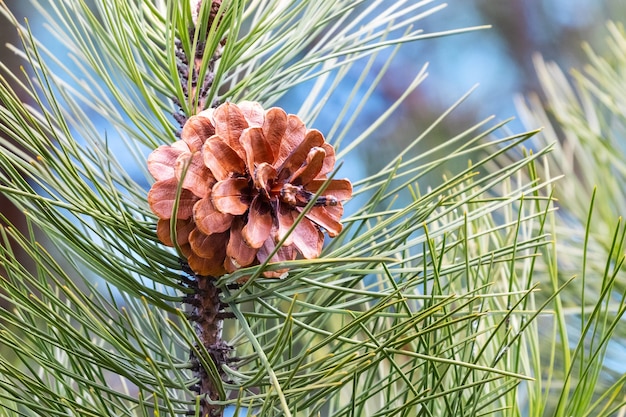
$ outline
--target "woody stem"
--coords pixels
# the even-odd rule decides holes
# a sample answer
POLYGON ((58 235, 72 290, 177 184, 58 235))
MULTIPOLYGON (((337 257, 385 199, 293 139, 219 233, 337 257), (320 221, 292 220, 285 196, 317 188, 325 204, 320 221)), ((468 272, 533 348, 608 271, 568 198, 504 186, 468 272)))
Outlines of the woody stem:
MULTIPOLYGON (((223 319, 224 313, 219 295, 220 291, 214 284, 214 277, 208 277, 196 276, 197 285, 196 292, 189 302, 192 306, 190 320, 194 321, 196 333, 202 344, 209 354, 209 358, 214 364, 220 373, 220 377, 224 377, 221 371, 223 365, 228 362, 229 354, 232 348, 222 340, 223 319)), ((221 381, 215 381, 199 363, 192 353, 192 360, 197 366, 194 372, 199 381, 196 391, 204 397, 201 401, 201 416, 218 417, 223 415, 223 407, 211 403, 224 398, 219 398, 217 385, 221 381)))

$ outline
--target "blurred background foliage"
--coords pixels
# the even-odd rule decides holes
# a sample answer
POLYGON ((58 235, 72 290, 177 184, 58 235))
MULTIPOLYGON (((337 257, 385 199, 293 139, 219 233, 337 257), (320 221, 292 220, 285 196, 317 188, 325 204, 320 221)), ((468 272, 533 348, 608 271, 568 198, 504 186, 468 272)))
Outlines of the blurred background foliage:
MULTIPOLYGON (((441 37, 402 46, 390 68, 367 103, 367 108, 351 128, 355 132, 362 132, 368 123, 368 115, 376 115, 389 106, 400 96, 423 65, 428 63, 428 82, 422 84, 408 98, 381 131, 373 135, 368 146, 361 148, 362 162, 351 168, 362 171, 356 175, 360 177, 377 171, 388 158, 381 157, 381 153, 394 156, 465 93, 478 83, 478 88, 437 128, 441 130, 430 135, 421 143, 421 149, 427 149, 490 115, 501 121, 518 115, 514 102, 514 95, 540 91, 539 82, 532 60, 533 55, 538 53, 548 61, 553 61, 563 68, 581 67, 586 60, 581 44, 585 41, 595 46, 600 55, 605 44, 601 40, 606 34, 605 23, 608 19, 619 20, 626 15, 626 3, 620 0, 449 0, 446 6, 432 16, 418 21, 418 26, 428 33, 490 24, 490 28, 454 36, 441 37)), ((36 34, 43 34, 44 24, 29 2, 21 0, 4 0, 17 16, 27 16, 36 34)), ((342 107, 361 73, 356 67, 330 98, 330 109, 334 101, 338 110, 342 107)), ((288 92, 280 103, 286 108, 295 108, 304 98, 311 84, 306 83, 288 92)), ((0 30, 0 43, 17 43, 16 30, 5 24, 0 30)), ((15 56, 2 48, 0 60, 19 71, 19 63, 15 56)), ((511 131, 520 131, 523 126, 517 118, 508 124, 511 131)), ((325 111, 328 126, 332 125, 334 112, 325 111)), ((374 66, 383 64, 387 55, 381 54, 374 66)), ((319 130, 326 131, 323 121, 318 118, 319 130)), ((64 57, 62 44, 57 46, 60 58, 64 57)))
MULTIPOLYGON (((394 155, 415 137, 416 132, 421 132, 467 91, 478 83, 478 87, 468 98, 465 105, 459 107, 439 126, 440 132, 433 132, 421 146, 426 148, 493 114, 498 121, 517 116, 513 98, 517 94, 525 95, 540 90, 537 74, 531 57, 536 53, 564 68, 580 67, 586 58, 581 46, 584 41, 590 43, 600 55, 604 46, 605 23, 608 19, 619 20, 626 15, 626 3, 620 0, 449 0, 446 6, 428 18, 418 21, 418 25, 427 33, 477 26, 491 25, 489 29, 479 30, 459 36, 448 36, 409 44, 402 46, 391 67, 368 102, 369 114, 378 114, 381 108, 387 108, 403 93, 416 70, 428 63, 428 82, 424 83, 405 101, 387 130, 375 134, 370 145, 362 148, 363 168, 370 172, 378 169, 377 162, 389 159, 380 157, 382 152, 394 155)), ((27 0, 4 0, 17 16, 27 16, 36 35, 44 33, 44 24, 27 0)), ((360 73, 354 68, 352 77, 348 77, 331 98, 339 109, 360 73)), ((287 108, 295 107, 305 95, 309 85, 305 84, 290 91, 281 103, 287 108)), ((4 24, 0 29, 0 43, 17 42, 15 29, 4 24)), ((19 71, 19 62, 6 49, 2 49, 2 62, 19 71)), ((368 122, 367 109, 351 128, 356 132, 363 131, 368 122)), ((512 131, 520 131, 522 125, 517 118, 508 125, 512 131)), ((334 120, 332 112, 326 111, 329 126, 334 120)), ((63 56, 63 45, 57 45, 59 56, 63 56)), ((376 65, 382 65, 386 56, 381 55, 376 65)), ((324 125, 317 127, 324 131, 324 125)))
MULTIPOLYGON (((522 114, 504 127, 514 132, 546 126, 552 127, 548 132, 537 136, 537 150, 552 142, 563 143, 581 129, 576 123, 591 114, 584 98, 578 109, 573 108, 574 117, 563 118, 561 95, 549 92, 557 79, 561 92, 567 92, 568 78, 584 83, 580 76, 572 75, 544 62, 555 62, 561 68, 583 68, 590 61, 582 42, 593 45, 595 53, 601 56, 612 45, 604 41, 607 35, 606 20, 622 21, 626 16, 626 2, 619 0, 450 0, 447 6, 431 17, 418 21, 426 33, 486 25, 492 27, 457 36, 443 37, 405 45, 401 47, 392 65, 367 101, 367 107, 348 128, 354 137, 367 128, 369 121, 392 105, 405 90, 415 74, 428 62, 429 80, 418 87, 391 118, 358 151, 360 158, 346 161, 346 176, 360 179, 381 169, 384 163, 399 153, 470 89, 479 84, 472 94, 412 150, 413 154, 423 152, 464 131, 491 114, 499 121, 522 114), (532 97, 529 101, 518 97, 532 97), (542 113, 545 104, 549 107, 542 113)), ((559 212, 559 218, 570 221, 559 224, 559 237, 564 239, 564 247, 582 247, 582 242, 589 238, 591 248, 598 248, 589 258, 589 265, 599 273, 607 262, 605 277, 621 267, 619 255, 607 256, 606 250, 612 248, 617 219, 623 204, 622 194, 613 191, 610 210, 606 211, 606 191, 599 190, 595 213, 601 212, 600 224, 595 223, 591 231, 585 229, 586 213, 593 196, 593 181, 580 181, 594 166, 582 164, 579 157, 573 165, 557 160, 555 172, 548 173, 538 168, 544 180, 562 174, 566 175, 556 195, 570 212, 559 212)), ((316 119, 316 127, 325 132, 334 124, 333 102, 339 110, 351 94, 366 94, 367 84, 354 91, 354 86, 361 75, 357 64, 330 97, 326 111, 316 119)), ((606 358, 615 375, 606 375, 607 385, 624 376, 623 362, 616 359, 625 354, 624 338, 621 334, 606 358)), ((21 0, 5 1, 17 16, 32 16, 28 22, 40 36, 45 25, 31 11, 31 3, 21 0)), ((311 84, 303 83, 282 96, 280 103, 284 108, 297 109, 303 102, 311 84)), ((581 270, 581 255, 559 258, 563 273, 555 279, 554 288, 581 270)), ((568 324, 576 335, 592 320, 602 321, 603 315, 585 317, 572 308, 568 324)), ((586 283, 597 287, 588 297, 594 298, 606 290, 608 279, 594 281, 591 273, 588 281, 582 280, 571 287, 582 290, 586 283)), ((610 135, 615 141, 604 156, 623 145, 623 135, 595 131, 591 128, 588 136, 610 135)), ((3 43, 18 43, 14 29, 6 24, 0 31, 3 43)), ((16 71, 20 70, 17 58, 3 49, 2 61, 16 71)), ((572 291, 565 309, 584 305, 584 299, 577 298, 583 291, 572 291)), ((19 214, 10 212, 7 202, 1 201, 1 212, 18 224, 19 214)), ((547 330, 538 334, 560 344, 559 337, 550 332, 555 323, 548 323, 547 330)), ((578 341, 573 335, 569 346, 593 344, 593 335, 588 341, 584 333, 578 341)), ((447 167, 442 167, 433 174, 433 183, 438 184, 447 167)), ((595 176, 598 180, 613 175, 610 169, 595 176)), ((384 52, 372 66, 382 66, 386 59, 384 52)), ((599 114, 616 113, 609 107, 599 110, 599 114)), ((63 57, 63 45, 57 45, 59 57, 63 57)), ((566 154, 558 147, 557 159, 566 154)), ((529 414, 541 415, 540 411, 530 410, 529 414)), ((589 155, 582 147, 579 156, 589 155)), ((571 359, 558 356, 555 362, 571 359)), ((564 377, 556 372, 555 379, 564 377)), ((615 191, 623 190, 619 183, 615 191)), ((547 409, 559 406, 551 403, 547 409)), ((623 291, 619 284, 616 293, 623 291)), ((593 157, 589 163, 598 162, 593 157)))
MULTIPOLYGON (((583 67, 588 61, 582 43, 592 44, 596 53, 602 55, 607 45, 603 40, 606 35, 605 22, 609 19, 620 21, 626 14, 626 2, 618 0, 451 0, 445 4, 441 1, 432 2, 437 12, 416 22, 425 34, 470 27, 484 27, 458 36, 445 36, 403 45, 366 103, 366 107, 350 127, 347 137, 354 138, 368 128, 370 122, 398 99, 421 68, 427 63, 428 81, 421 83, 384 125, 372 134, 365 146, 361 146, 345 164, 345 176, 359 179, 378 172, 388 160, 399 153, 458 100, 475 87, 471 94, 414 147, 408 157, 430 149, 492 115, 497 122, 512 118, 502 131, 518 132, 546 126, 543 120, 522 124, 514 97, 526 97, 534 94, 540 105, 546 100, 533 59, 537 54, 564 69, 583 67)), ((335 121, 335 117, 352 94, 365 95, 369 80, 353 92, 361 74, 360 68, 368 64, 364 61, 362 66, 355 65, 329 98, 324 111, 316 120, 316 128, 328 133, 335 121)), ((50 28, 28 0, 3 0, 16 16, 26 18, 30 27, 63 62, 67 56, 64 46, 46 33, 50 28)), ((287 109, 297 109, 305 99, 314 81, 309 81, 289 90, 278 104, 287 109)), ((7 48, 0 48, 0 61, 17 73, 21 71, 19 58, 7 48)), ((19 44, 16 30, 8 24, 0 27, 0 44, 19 44)), ((0 208, 14 223, 19 224, 20 214, 12 210, 10 204, 0 195, 0 208)), ((133 158, 128 158, 125 168, 136 171, 135 180, 145 182, 142 167, 136 167, 133 158)), ((373 63, 372 75, 384 65, 390 52, 382 52, 373 63)), ((431 173, 432 183, 438 183, 447 166, 431 173)), ((115 137, 110 137, 110 145, 115 152, 115 137)), ((589 199, 578 198, 579 203, 589 199)), ((368 7, 365 1, 360 7, 368 7)), ((418 7, 416 14, 424 10, 418 7)))

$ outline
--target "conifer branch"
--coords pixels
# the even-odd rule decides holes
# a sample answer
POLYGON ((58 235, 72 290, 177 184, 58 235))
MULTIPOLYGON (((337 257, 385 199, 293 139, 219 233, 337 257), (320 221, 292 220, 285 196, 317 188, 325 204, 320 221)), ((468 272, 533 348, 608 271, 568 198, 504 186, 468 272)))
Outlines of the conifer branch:
MULTIPOLYGON (((220 380, 215 380, 203 366, 201 361, 195 356, 197 349, 190 348, 190 359, 194 376, 199 382, 191 388, 201 397, 199 411, 201 416, 216 417, 222 416, 224 407, 214 403, 226 400, 218 395, 225 390, 222 386, 225 375, 222 366, 231 363, 230 356, 233 349, 222 339, 223 321, 225 317, 231 317, 223 311, 224 304, 220 300, 220 289, 215 286, 215 277, 196 275, 183 260, 181 264, 185 273, 191 274, 192 278, 189 287, 192 292, 182 300, 191 307, 188 318, 193 323, 195 331, 209 357, 204 359, 212 362, 213 368, 217 369, 220 380)), ((182 90, 190 109, 196 109, 196 113, 207 107, 207 96, 215 77, 215 66, 221 55, 221 49, 226 41, 226 37, 220 41, 220 48, 211 55, 206 71, 201 70, 205 60, 206 42, 201 38, 214 25, 220 25, 222 0, 191 0, 191 6, 193 26, 188 30, 189 42, 195 44, 195 49, 191 58, 186 55, 182 41, 177 38, 175 51, 178 61, 177 66, 182 90), (203 31, 198 25, 202 16, 203 8, 209 8, 209 15, 203 31), (199 80, 200 74, 205 75, 199 80)), ((178 111, 172 114, 181 128, 175 134, 181 137, 181 131, 191 114, 184 114, 184 108, 177 98, 173 96, 173 100, 178 106, 178 111)), ((212 102, 216 108, 219 102, 212 102)))

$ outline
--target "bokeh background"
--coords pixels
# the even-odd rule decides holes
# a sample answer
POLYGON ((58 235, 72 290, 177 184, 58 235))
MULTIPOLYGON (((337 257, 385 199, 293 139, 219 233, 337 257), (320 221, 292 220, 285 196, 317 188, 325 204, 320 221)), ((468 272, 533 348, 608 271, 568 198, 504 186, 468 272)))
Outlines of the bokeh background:
MULTIPOLYGON (((586 58, 581 44, 588 41, 601 55, 607 33, 605 24, 609 18, 620 23, 626 20, 626 0, 451 0, 446 3, 439 0, 415 0, 415 5, 422 4, 415 13, 423 13, 437 7, 441 9, 417 21, 416 25, 426 34, 475 27, 480 29, 456 35, 437 37, 418 41, 402 46, 391 67, 351 129, 348 138, 355 137, 399 97, 424 65, 428 63, 428 78, 412 93, 393 117, 366 142, 345 165, 341 175, 359 179, 375 172, 429 126, 449 107, 472 88, 478 86, 462 105, 420 143, 422 149, 441 143, 490 116, 495 116, 495 122, 513 118, 505 128, 514 133, 541 126, 524 127, 516 117, 514 97, 540 91, 532 57, 539 53, 546 61, 554 61, 563 68, 582 68, 586 58)), ((63 62, 69 59, 63 45, 56 41, 40 12, 29 0, 3 0, 17 18, 30 26, 36 36, 63 62)), ((361 68, 356 64, 326 104, 325 110, 315 122, 315 127, 324 132, 328 131, 361 74, 361 68)), ((296 112, 311 86, 304 84, 291 91, 278 103, 290 112, 296 112)), ((14 72, 22 71, 20 58, 8 48, 0 47, 0 61, 14 72)), ((120 152, 121 161, 142 185, 149 188, 149 182, 135 160, 124 161, 124 153, 120 152)), ((0 44, 19 44, 16 30, 5 21, 0 27, 0 44)), ((19 225, 20 215, 0 195, 0 212, 19 225)), ((382 53, 373 70, 383 67, 387 54, 382 53)), ((115 137, 109 137, 109 145, 114 151, 115 137)), ((102 125, 102 132, 107 132, 107 127, 102 125)), ((361 7, 367 7, 367 0, 361 7)))
MULTIPOLYGON (((537 53, 565 68, 582 67, 586 59, 581 44, 588 41, 601 54, 606 34, 605 23, 609 18, 618 22, 626 20, 626 0, 449 0, 447 4, 440 0, 414 0, 419 14, 441 6, 438 11, 417 21, 416 25, 427 34, 472 27, 490 27, 456 35, 431 38, 404 45, 396 56, 391 67, 351 129, 348 138, 355 137, 399 97, 424 65, 428 63, 428 78, 408 98, 396 114, 366 142, 344 166, 343 176, 359 179, 375 172, 429 126, 448 108, 473 87, 478 86, 465 102, 421 142, 422 149, 435 145, 452 137, 493 114, 496 122, 512 118, 506 128, 518 134, 526 129, 516 117, 514 97, 540 91, 531 58, 537 53)), ((30 0, 3 0, 19 20, 27 22, 37 37, 62 60, 68 61, 67 51, 51 35, 44 19, 30 0)), ((314 124, 317 129, 327 132, 361 74, 361 70, 357 64, 330 98, 324 111, 314 124)), ((278 103, 290 112, 296 112, 308 91, 309 85, 305 84, 288 92, 278 103)), ((18 56, 5 47, 0 47, 0 61, 17 73, 22 63, 18 56)), ((0 44, 19 44, 16 30, 5 21, 0 27, 0 44)), ((8 202, 0 197, 0 212, 19 225, 20 214, 14 211, 8 202)), ((131 171, 136 170, 136 180, 149 188, 149 183, 135 160, 121 161, 131 171)), ((373 71, 383 66, 387 55, 383 52, 373 71)), ((114 149, 115 137, 109 137, 109 146, 114 149)), ((107 132, 107 127, 102 125, 102 132, 107 132)))
MULTIPOLYGON (((420 145, 428 147, 448 139, 491 115, 498 121, 516 117, 515 96, 540 93, 532 56, 539 54, 549 61, 554 61, 563 68, 582 68, 586 60, 582 45, 584 41, 590 43, 601 54, 606 34, 605 22, 609 19, 619 22, 626 22, 626 0, 449 0, 445 8, 417 22, 426 34, 469 27, 491 26, 464 34, 428 39, 403 46, 388 73, 352 128, 355 136, 399 97, 417 72, 428 62, 428 78, 406 101, 397 113, 357 153, 360 158, 352 160, 347 168, 354 172, 345 175, 356 179, 371 174, 428 127, 449 107, 474 86, 479 85, 464 103, 420 145)), ((26 18, 36 34, 62 60, 66 59, 66 51, 46 31, 45 23, 28 0, 3 0, 18 18, 26 18)), ((361 73, 356 66, 332 97, 315 128, 325 131, 331 124, 361 73)), ((302 85, 283 97, 280 104, 289 111, 295 111, 307 93, 308 85, 302 85)), ((17 73, 22 64, 17 56, 5 48, 0 48, 0 61, 17 73)), ((15 29, 5 22, 0 27, 0 43, 19 43, 15 29)), ((0 196, 0 212, 19 225, 20 215, 0 196)), ((507 125, 511 132, 520 132, 527 129, 516 118, 507 125)), ((139 182, 148 184, 141 171, 137 170, 139 182)), ((442 6, 442 1, 419 1, 442 6)), ((128 160, 127 167, 132 170, 135 162, 128 160)), ((383 66, 385 54, 381 54, 379 67, 383 66)))
MULTIPOLYGON (((451 0, 440 10, 416 23, 427 34, 468 27, 491 26, 473 32, 424 40, 405 45, 396 57, 391 69, 380 85, 354 128, 359 131, 374 117, 396 100, 416 73, 428 62, 428 78, 405 103, 384 132, 379 132, 375 142, 361 154, 368 166, 375 170, 376 164, 367 163, 380 159, 380 151, 394 152, 410 141, 461 96, 474 86, 479 85, 465 103, 451 115, 438 133, 428 140, 434 141, 443 140, 493 114, 499 121, 517 116, 513 99, 515 95, 538 91, 537 80, 532 62, 533 54, 541 54, 546 60, 555 61, 563 68, 580 67, 584 61, 583 42, 590 42, 600 53, 603 45, 601 38, 606 35, 605 22, 609 19, 620 21, 626 20, 626 0, 451 0)), ((65 52, 46 31, 45 24, 29 0, 4 0, 18 18, 27 18, 36 35, 49 42, 49 48, 58 50, 60 59, 64 59, 65 52)), ((308 89, 304 86, 281 99, 281 104, 287 108, 296 106, 308 89)), ((0 43, 17 43, 15 29, 4 23, 0 28, 0 43)), ((15 55, 2 47, 0 54, 1 61, 18 72, 20 63, 15 55)), ((428 4, 416 12, 422 12, 434 6, 444 6, 444 1, 418 1, 428 4)), ((525 129, 518 120, 509 122, 510 131, 518 132, 525 129)), ((332 101, 326 114, 329 124, 335 114, 332 101)), ((346 97, 352 87, 349 77, 342 85, 346 97)), ((331 99, 341 105, 342 91, 338 91, 331 99)), ((360 75, 357 68, 352 75, 354 81, 360 75)), ((317 127, 323 131, 324 120, 317 127)))

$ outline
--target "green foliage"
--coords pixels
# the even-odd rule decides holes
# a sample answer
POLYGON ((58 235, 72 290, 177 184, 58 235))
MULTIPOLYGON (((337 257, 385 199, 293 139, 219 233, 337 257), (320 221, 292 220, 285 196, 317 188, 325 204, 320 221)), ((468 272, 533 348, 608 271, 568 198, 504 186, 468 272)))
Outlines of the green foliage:
POLYGON ((582 72, 573 70, 571 82, 558 67, 537 57, 535 63, 546 100, 543 104, 536 95, 517 102, 526 125, 544 125, 543 132, 533 138, 539 147, 552 142, 556 150, 538 170, 542 178, 562 176, 554 190, 559 208, 552 227, 558 242, 553 251, 547 254, 547 276, 555 287, 563 280, 575 274, 575 279, 555 305, 553 315, 545 321, 545 329, 537 329, 534 355, 533 375, 542 375, 529 393, 529 416, 553 415, 558 416, 606 416, 622 414, 626 406, 623 394, 626 388, 621 358, 626 350, 626 334, 620 326, 624 319, 626 290, 623 267, 624 255, 623 196, 626 191, 624 179, 626 113, 624 103, 622 74, 626 68, 626 34, 621 26, 609 22, 608 53, 606 57, 596 55, 589 45, 585 45, 589 63, 582 72), (615 365, 622 367, 620 372, 614 369, 615 365))
MULTIPOLYGON (((0 139, 0 191, 25 213, 28 229, 8 225, 0 230, 1 297, 5 300, 0 310, 0 404, 4 415, 148 416, 186 415, 200 400, 187 388, 195 382, 190 371, 190 349, 208 366, 209 353, 199 346, 194 329, 181 310, 180 298, 189 290, 179 282, 181 273, 176 253, 160 244, 155 236, 155 218, 149 209, 140 179, 132 178, 118 158, 121 151, 133 155, 147 178, 145 153, 175 139, 174 97, 192 114, 198 105, 197 96, 186 101, 176 67, 175 38, 180 38, 188 56, 206 39, 207 61, 227 36, 208 101, 252 99, 270 106, 298 82, 316 80, 310 94, 298 112, 309 126, 324 112, 324 103, 354 64, 370 70, 377 53, 389 55, 385 66, 375 74, 376 82, 357 100, 357 92, 367 79, 365 74, 356 86, 327 136, 344 160, 355 157, 355 151, 426 77, 417 73, 403 96, 356 139, 347 133, 402 43, 454 33, 425 34, 411 27, 418 20, 438 10, 431 1, 399 1, 380 14, 379 1, 223 1, 221 23, 199 31, 191 39, 189 3, 160 1, 93 1, 93 10, 80 0, 52 0, 37 7, 68 51, 70 60, 58 60, 3 8, 5 16, 20 30, 23 47, 17 50, 29 68, 22 75, 4 71, 0 84, 0 127, 9 139, 0 139), (124 138, 125 150, 110 149, 108 137, 124 138), (94 117, 108 122, 107 133, 98 130, 94 117), (24 251, 29 264, 18 261, 17 249, 24 251)), ((607 219, 613 231, 591 262, 585 255, 583 283, 593 280, 599 291, 585 299, 581 288, 560 274, 557 237, 562 218, 555 214, 552 196, 559 193, 545 162, 550 146, 521 154, 522 144, 536 132, 504 136, 487 120, 443 142, 436 148, 412 157, 411 150, 449 114, 447 112, 373 177, 355 180, 354 198, 342 234, 328 243, 320 259, 261 265, 223 276, 216 282, 235 318, 225 322, 224 337, 235 348, 237 362, 223 368, 229 378, 220 387, 221 403, 240 410, 239 415, 478 416, 478 415, 545 415, 555 409, 558 415, 610 415, 621 405, 622 376, 601 397, 584 388, 601 380, 603 357, 624 311, 623 286, 618 285, 623 259, 624 228, 607 219), (576 347, 570 346, 570 287, 581 289, 576 347), (290 267, 286 279, 260 278, 261 269, 290 267), (596 275, 596 258, 604 260, 603 274, 596 275), (243 277, 251 278, 238 288, 229 286, 243 277), (563 381, 558 396, 552 396, 557 380, 563 381)), ((599 242, 592 219, 580 218, 585 245, 576 252, 586 254, 590 242, 599 242)))

